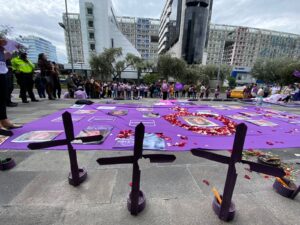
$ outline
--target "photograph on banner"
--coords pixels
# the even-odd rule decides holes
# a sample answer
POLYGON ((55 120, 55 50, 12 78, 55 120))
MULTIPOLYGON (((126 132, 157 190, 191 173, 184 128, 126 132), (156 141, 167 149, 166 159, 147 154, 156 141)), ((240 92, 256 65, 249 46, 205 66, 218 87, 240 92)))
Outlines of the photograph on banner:
POLYGON ((112 110, 116 109, 116 106, 100 106, 96 108, 99 110, 112 110))
POLYGON ((252 112, 239 112, 240 114, 250 117, 262 116, 263 114, 262 113, 252 112))
POLYGON ((73 143, 78 144, 100 144, 104 142, 106 138, 110 135, 113 128, 112 126, 98 125, 94 125, 96 126, 89 126, 81 131, 80 132, 76 137, 89 137, 93 136, 102 135, 103 137, 100 141, 90 142, 83 143, 81 140, 74 140, 73 143))
POLYGON ((143 114, 143 118, 160 118, 160 117, 159 113, 158 113, 148 112, 150 113, 145 113, 143 114))
POLYGON ((210 110, 198 110, 195 112, 199 115, 208 115, 219 116, 219 114, 215 113, 210 110))
POLYGON ((110 116, 94 116, 96 117, 92 117, 87 121, 90 122, 96 122, 111 121, 115 121, 116 119, 116 117, 110 116))
POLYGON ((219 125, 203 117, 199 116, 185 116, 181 118, 191 126, 202 127, 218 127, 219 125))
POLYGON ((156 125, 155 121, 153 120, 130 120, 129 125, 129 126, 134 127, 135 127, 141 123, 144 123, 142 124, 146 127, 155 127, 156 125))
MULTIPOLYGON (((73 122, 77 122, 83 119, 85 117, 72 116, 72 120, 73 122)), ((59 118, 56 118, 50 121, 53 122, 57 122, 55 123, 59 122, 63 122, 63 121, 62 117, 57 117, 59 118)))
POLYGON ((128 110, 111 110, 113 111, 108 112, 109 115, 116 116, 124 116, 128 114, 128 110))
MULTIPOLYGON (((153 133, 145 133, 143 144, 143 149, 150 150, 164 150, 166 145, 164 139, 159 137, 157 134, 153 133)), ((126 148, 132 148, 134 145, 134 136, 131 136, 127 138, 117 138, 115 143, 114 148, 121 148, 119 149, 126 148)))
POLYGON ((17 143, 23 143, 40 142, 51 141, 55 139, 58 135, 59 135, 64 131, 55 131, 51 130, 45 131, 47 130, 44 130, 40 131, 33 131, 25 133, 21 135, 12 141, 12 142, 17 143))
POLYGON ((239 120, 246 121, 250 119, 249 117, 243 115, 237 114, 233 115, 225 115, 228 117, 235 120, 239 120))
POLYGON ((277 126, 279 125, 270 121, 262 120, 255 120, 249 119, 246 121, 256 125, 264 127, 270 127, 277 126))
POLYGON ((73 105, 69 108, 76 109, 81 109, 85 107, 85 105, 81 105, 75 104, 73 105))
POLYGON ((144 112, 152 112, 153 110, 153 108, 136 108, 137 111, 144 112))
POLYGON ((1 145, 10 137, 7 136, 0 135, 0 145, 1 145))
POLYGON ((75 114, 79 114, 77 115, 86 114, 94 114, 98 111, 96 110, 79 110, 75 112, 73 113, 75 114))

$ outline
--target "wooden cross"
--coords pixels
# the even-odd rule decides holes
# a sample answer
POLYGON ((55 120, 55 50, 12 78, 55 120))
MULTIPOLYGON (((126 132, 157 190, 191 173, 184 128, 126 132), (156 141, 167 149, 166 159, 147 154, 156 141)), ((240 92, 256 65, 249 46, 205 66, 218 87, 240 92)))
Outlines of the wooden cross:
POLYGON ((70 162, 71 173, 70 173, 68 178, 69 182, 70 185, 77 186, 81 184, 87 177, 87 171, 83 168, 79 168, 78 166, 77 155, 76 151, 73 147, 72 145, 72 141, 77 140, 81 140, 82 142, 86 142, 101 141, 104 137, 100 135, 88 137, 81 137, 75 138, 74 133, 74 129, 71 115, 69 112, 65 112, 62 116, 63 120, 65 135, 66 135, 66 139, 60 140, 56 140, 44 142, 36 143, 29 143, 28 148, 32 150, 41 149, 52 147, 67 145, 70 162))
POLYGON ((221 220, 228 221, 234 218, 230 215, 229 210, 230 210, 232 197, 236 181, 238 175, 236 171, 235 164, 238 163, 248 164, 250 166, 250 170, 253 171, 277 177, 283 177, 286 175, 283 169, 245 160, 242 159, 242 154, 245 140, 247 131, 247 126, 242 123, 237 126, 236 134, 235 136, 232 153, 230 157, 219 155, 208 150, 202 149, 195 149, 191 150, 192 154, 195 156, 204 158, 224 164, 228 164, 228 168, 226 180, 223 195, 220 212, 218 216, 221 220))
POLYGON ((145 198, 143 193, 140 189, 140 179, 141 173, 138 162, 140 158, 150 159, 150 163, 163 163, 172 162, 177 158, 173 155, 155 154, 143 154, 143 143, 145 131, 145 126, 141 123, 135 128, 134 152, 134 156, 126 156, 107 158, 100 158, 96 161, 101 165, 120 164, 133 164, 132 183, 132 187, 130 195, 129 193, 128 205, 127 203, 128 209, 132 215, 136 215, 144 209, 145 205, 145 198))

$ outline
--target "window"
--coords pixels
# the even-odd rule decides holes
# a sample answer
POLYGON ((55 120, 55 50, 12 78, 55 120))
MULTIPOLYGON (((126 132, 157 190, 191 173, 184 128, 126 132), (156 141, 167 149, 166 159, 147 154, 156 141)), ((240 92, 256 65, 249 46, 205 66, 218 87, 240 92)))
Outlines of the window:
POLYGON ((90 39, 94 39, 95 37, 93 32, 91 32, 90 34, 89 32, 89 37, 90 39))
POLYGON ((90 44, 90 50, 94 51, 95 49, 95 44, 90 44))
POLYGON ((88 21, 88 25, 91 29, 92 27, 93 29, 94 25, 93 21, 88 21))
POLYGON ((87 8, 87 14, 92 15, 93 15, 93 9, 91 8, 87 8))

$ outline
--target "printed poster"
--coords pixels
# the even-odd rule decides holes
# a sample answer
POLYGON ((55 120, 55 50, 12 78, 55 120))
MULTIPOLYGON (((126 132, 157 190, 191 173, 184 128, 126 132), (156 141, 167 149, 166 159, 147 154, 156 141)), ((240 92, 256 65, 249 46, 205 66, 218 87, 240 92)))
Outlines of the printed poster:
POLYGON ((109 115, 116 116, 124 116, 128 114, 128 110, 111 110, 113 111, 108 112, 109 115))
POLYGON ((112 121, 112 122, 116 120, 116 118, 112 116, 96 116, 91 118, 87 121, 90 122, 101 122, 108 121, 112 121))
POLYGON ((155 127, 156 125, 155 121, 153 120, 130 120, 129 125, 129 126, 134 127, 135 127, 141 123, 144 123, 142 124, 146 127, 155 127))
POLYGON ((249 119, 246 121, 256 125, 264 127, 271 127, 279 125, 277 124, 276 124, 270 121, 262 120, 252 120, 250 119, 249 121, 249 119))
POLYGON ((80 132, 76 137, 89 137, 93 136, 102 135, 103 137, 104 138, 100 141, 84 143, 80 140, 74 140, 73 143, 80 144, 99 144, 103 143, 108 136, 109 135, 110 135, 113 128, 112 126, 99 126, 95 125, 97 126, 90 126, 81 131, 80 132))
MULTIPOLYGON (((72 120, 73 122, 77 122, 83 119, 85 117, 82 117, 72 116, 72 120)), ((53 122, 57 122, 55 123, 59 122, 63 122, 63 121, 62 117, 57 117, 59 118, 56 118, 50 121, 53 122)))
POLYGON ((50 131, 33 131, 25 133, 13 140, 12 142, 17 143, 27 143, 40 142, 44 142, 53 140, 64 131, 52 131, 48 130, 50 131))
POLYGON ((195 116, 185 116, 181 118, 189 124, 189 125, 199 127, 217 127, 218 125, 207 119, 203 117, 195 116))
MULTIPOLYGON (((150 150, 164 150, 165 148, 165 140, 159 137, 154 133, 145 133, 143 145, 143 149, 150 150)), ((114 148, 133 148, 134 144, 134 136, 132 136, 128 138, 117 138, 116 141, 114 148)))
POLYGON ((77 115, 86 114, 93 114, 97 112, 97 110, 79 110, 75 112, 73 113, 75 114, 79 114, 77 115))
POLYGON ((116 106, 100 106, 96 108, 99 110, 112 110, 116 109, 116 106))
POLYGON ((143 114, 143 118, 160 118, 160 117, 159 113, 158 113, 148 112, 150 113, 145 113, 143 114))

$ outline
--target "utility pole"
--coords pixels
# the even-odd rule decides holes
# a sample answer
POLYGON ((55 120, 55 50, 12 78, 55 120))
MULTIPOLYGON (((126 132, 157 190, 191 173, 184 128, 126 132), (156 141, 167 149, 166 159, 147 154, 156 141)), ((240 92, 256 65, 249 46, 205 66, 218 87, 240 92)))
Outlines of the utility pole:
POLYGON ((74 66, 73 62, 72 47, 71 40, 70 29, 70 25, 69 21, 68 12, 67 0, 65 0, 66 18, 67 16, 67 30, 66 30, 68 34, 69 44, 70 51, 71 65, 72 69, 72 73, 74 73, 74 66))

